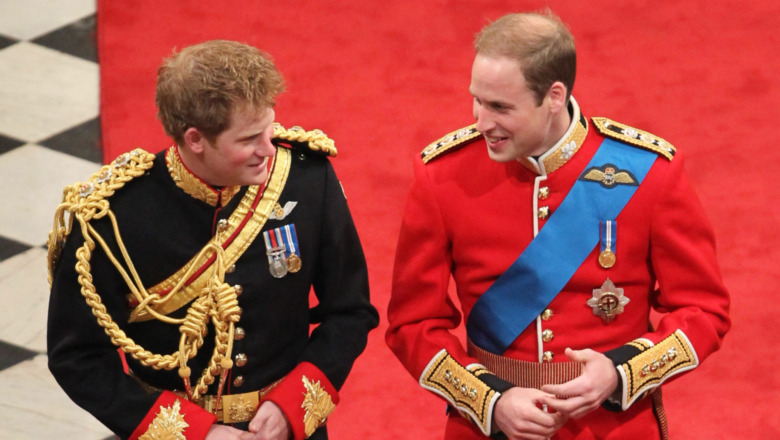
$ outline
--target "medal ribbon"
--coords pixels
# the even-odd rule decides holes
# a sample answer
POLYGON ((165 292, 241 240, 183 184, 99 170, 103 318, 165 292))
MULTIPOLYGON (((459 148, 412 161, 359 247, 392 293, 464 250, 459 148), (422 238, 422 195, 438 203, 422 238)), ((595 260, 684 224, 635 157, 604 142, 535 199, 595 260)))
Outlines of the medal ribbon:
POLYGON ((289 259, 289 255, 298 254, 298 244, 296 230, 294 224, 290 224, 282 226, 282 237, 287 250, 286 255, 289 259))
POLYGON ((612 220, 601 222, 600 226, 601 246, 601 250, 602 252, 608 249, 612 252, 616 254, 616 236, 617 222, 612 220))
MULTIPOLYGON (((506 349, 550 303, 563 288, 597 245, 600 238, 592 232, 598 230, 601 219, 616 218, 636 191, 639 185, 616 185, 606 188, 598 182, 577 179, 567 196, 539 233, 517 259, 493 284, 479 299, 471 311, 466 324, 468 337, 481 348, 496 354, 502 354, 506 349)), ((640 184, 658 156, 653 152, 626 145, 611 139, 605 139, 588 165, 584 168, 585 172, 593 167, 599 167, 607 163, 619 164, 622 169, 630 171, 640 184)))
POLYGON ((268 259, 269 263, 273 262, 274 258, 279 258, 284 252, 283 244, 279 228, 277 228, 272 230, 264 231, 263 232, 264 241, 266 246, 268 259))

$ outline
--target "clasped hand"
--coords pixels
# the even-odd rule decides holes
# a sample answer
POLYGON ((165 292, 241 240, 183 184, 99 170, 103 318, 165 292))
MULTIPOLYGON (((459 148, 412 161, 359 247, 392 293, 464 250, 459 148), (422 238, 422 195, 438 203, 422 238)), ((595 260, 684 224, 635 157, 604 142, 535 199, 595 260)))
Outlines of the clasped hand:
POLYGON ((554 435, 569 418, 579 418, 598 408, 616 389, 618 381, 617 373, 611 360, 604 355, 590 349, 574 350, 567 348, 565 354, 570 360, 583 363, 583 372, 579 377, 563 384, 543 386, 541 390, 516 387, 505 391, 497 402, 494 413, 494 420, 500 430, 511 440, 545 440, 554 435))
POLYGON ((206 440, 288 440, 291 436, 291 429, 287 420, 280 408, 272 402, 266 401, 261 404, 256 414, 249 425, 249 431, 245 431, 224 425, 213 425, 207 435, 206 440))

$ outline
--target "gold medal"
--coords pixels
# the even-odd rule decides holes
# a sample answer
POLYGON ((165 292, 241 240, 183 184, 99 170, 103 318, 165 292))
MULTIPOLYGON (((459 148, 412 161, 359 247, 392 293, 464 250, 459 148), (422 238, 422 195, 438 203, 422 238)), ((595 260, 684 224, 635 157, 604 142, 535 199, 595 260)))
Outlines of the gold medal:
POLYGON ((293 253, 288 257, 287 261, 288 267, 288 271, 291 273, 296 273, 301 269, 302 263, 300 257, 293 253))
POLYGON ((615 265, 616 259, 616 255, 608 248, 599 254, 598 261, 601 266, 606 269, 610 268, 615 265))

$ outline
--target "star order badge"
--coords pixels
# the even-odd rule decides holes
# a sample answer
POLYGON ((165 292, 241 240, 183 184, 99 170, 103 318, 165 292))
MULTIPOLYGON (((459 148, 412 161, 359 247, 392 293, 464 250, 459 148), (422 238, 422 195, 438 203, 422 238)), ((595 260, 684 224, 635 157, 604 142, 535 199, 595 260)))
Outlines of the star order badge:
POLYGON ((624 289, 616 287, 608 277, 601 287, 593 290, 593 297, 587 300, 587 305, 593 309, 593 314, 602 318, 607 323, 611 322, 616 315, 623 313, 625 305, 630 302, 629 298, 624 295, 624 289))

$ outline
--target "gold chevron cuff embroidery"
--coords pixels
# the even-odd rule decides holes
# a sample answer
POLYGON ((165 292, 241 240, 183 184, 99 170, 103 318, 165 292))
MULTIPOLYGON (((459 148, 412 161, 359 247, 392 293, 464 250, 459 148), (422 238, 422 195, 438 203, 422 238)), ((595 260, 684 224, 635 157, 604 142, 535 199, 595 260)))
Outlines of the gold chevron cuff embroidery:
POLYGON ((421 386, 443 397, 460 412, 469 416, 485 435, 491 435, 492 414, 494 406, 501 394, 487 386, 477 375, 487 373, 480 365, 473 366, 473 371, 462 366, 443 349, 432 359, 420 377, 421 386))
POLYGON ((304 418, 304 431, 307 438, 313 434, 315 430, 324 424, 327 418, 335 408, 335 406, 330 395, 322 387, 319 381, 315 382, 310 381, 305 375, 302 379, 305 390, 304 400, 301 406, 305 411, 304 418))
POLYGON ((182 433, 190 425, 185 421, 184 417, 181 413, 181 405, 179 400, 176 400, 173 405, 166 408, 161 405, 160 411, 155 418, 150 424, 146 432, 138 438, 141 440, 186 440, 186 436, 182 433))
POLYGON ((481 135, 481 133, 476 130, 476 124, 471 125, 449 133, 436 141, 430 144, 422 151, 421 155, 422 159, 425 164, 448 151, 452 150, 468 141, 481 135))
POLYGON ((674 156, 676 151, 675 147, 665 140, 659 137, 642 130, 637 129, 603 117, 593 117, 592 119, 596 128, 602 135, 628 143, 657 153, 671 161, 674 156))
POLYGON ((629 408, 631 404, 645 393, 657 387, 674 375, 696 368, 699 363, 695 350, 686 336, 681 330, 677 330, 659 343, 649 348, 617 367, 623 383, 623 390, 621 405, 624 410, 629 408))
MULTIPOLYGON (((261 197, 257 199, 260 186, 250 186, 234 212, 228 219, 227 226, 222 233, 218 233, 213 239, 215 243, 223 247, 226 255, 225 267, 232 267, 257 236, 268 219, 278 201, 289 175, 292 155, 290 151, 284 148, 278 148, 270 174, 261 197)), ((157 312, 166 315, 187 304, 199 295, 216 270, 213 260, 213 253, 204 253, 200 258, 196 256, 169 278, 149 289, 149 293, 155 293, 163 297, 176 286, 192 267, 204 269, 196 272, 197 277, 189 282, 171 298, 151 307, 157 312)), ((142 310, 131 322, 144 321, 152 319, 152 315, 142 310)))

